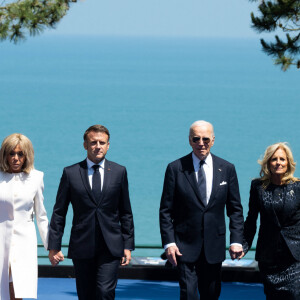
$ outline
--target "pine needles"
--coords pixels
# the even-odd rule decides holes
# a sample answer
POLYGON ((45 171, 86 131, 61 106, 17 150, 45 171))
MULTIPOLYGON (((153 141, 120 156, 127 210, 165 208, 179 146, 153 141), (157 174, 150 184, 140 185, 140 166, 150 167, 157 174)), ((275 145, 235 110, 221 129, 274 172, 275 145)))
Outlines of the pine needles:
POLYGON ((21 0, 0 6, 0 40, 9 40, 15 43, 25 39, 26 35, 34 36, 42 32, 46 28, 54 28, 57 23, 65 16, 69 8, 69 0, 21 0))
MULTIPOLYGON (((256 16, 251 12, 252 27, 260 33, 263 32, 270 32, 279 29, 286 33, 284 40, 277 35, 275 37, 275 42, 267 42, 263 39, 261 39, 263 50, 266 54, 274 57, 274 62, 276 65, 280 65, 282 70, 286 71, 290 66, 294 65, 299 69, 300 67, 300 0, 284 0, 268 1, 260 0, 260 3, 258 7, 260 16, 256 16)), ((258 0, 249 0, 253 2, 258 0)))

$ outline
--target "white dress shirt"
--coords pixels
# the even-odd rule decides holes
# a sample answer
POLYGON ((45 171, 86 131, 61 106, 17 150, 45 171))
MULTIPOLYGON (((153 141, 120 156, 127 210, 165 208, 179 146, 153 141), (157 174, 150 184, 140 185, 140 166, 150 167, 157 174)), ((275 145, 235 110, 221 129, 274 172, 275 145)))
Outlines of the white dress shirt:
MULTIPOLYGON (((93 165, 95 165, 96 164, 87 158, 86 161, 87 161, 88 173, 88 177, 91 189, 92 189, 92 179, 94 172, 93 165)), ((99 165, 99 169, 101 182, 101 190, 103 189, 104 175, 104 171, 105 159, 104 159, 97 165, 99 165)))

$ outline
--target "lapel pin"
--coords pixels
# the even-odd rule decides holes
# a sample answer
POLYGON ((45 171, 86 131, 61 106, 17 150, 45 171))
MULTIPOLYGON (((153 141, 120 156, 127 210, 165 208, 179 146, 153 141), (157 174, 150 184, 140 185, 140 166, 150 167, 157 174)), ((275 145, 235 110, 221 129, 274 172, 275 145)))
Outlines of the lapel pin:
POLYGON ((217 169, 221 172, 223 170, 221 169, 217 169))

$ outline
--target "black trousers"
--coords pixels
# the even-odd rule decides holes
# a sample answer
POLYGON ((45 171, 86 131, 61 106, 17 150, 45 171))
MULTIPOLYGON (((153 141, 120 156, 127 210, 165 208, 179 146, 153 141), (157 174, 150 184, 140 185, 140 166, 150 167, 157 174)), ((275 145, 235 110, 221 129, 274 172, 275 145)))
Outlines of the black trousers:
POLYGON ((199 293, 201 300, 218 300, 221 292, 221 269, 222 263, 213 264, 209 264, 206 259, 203 248, 199 258, 196 262, 190 263, 186 263, 181 261, 180 256, 178 259, 179 282, 180 288, 180 300, 199 300, 199 293))
POLYGON ((97 228, 96 240, 97 250, 94 257, 90 259, 73 259, 76 281, 76 287, 79 300, 111 300, 115 299, 115 290, 117 283, 118 275, 118 271, 120 263, 120 258, 112 256, 107 247, 104 241, 100 228, 97 228))

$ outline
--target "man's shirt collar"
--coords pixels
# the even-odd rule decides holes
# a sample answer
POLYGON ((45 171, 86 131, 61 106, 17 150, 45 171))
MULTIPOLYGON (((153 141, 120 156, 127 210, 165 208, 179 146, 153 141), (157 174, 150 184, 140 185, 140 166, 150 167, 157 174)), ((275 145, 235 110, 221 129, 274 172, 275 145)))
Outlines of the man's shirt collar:
MULTIPOLYGON (((194 153, 193 151, 192 154, 193 163, 195 171, 198 171, 199 169, 200 160, 194 153)), ((211 168, 212 166, 212 157, 210 153, 209 153, 207 157, 204 160, 206 165, 211 168)))
MULTIPOLYGON (((87 158, 86 159, 88 168, 92 168, 93 165, 97 165, 96 164, 87 158)), ((105 162, 105 158, 98 164, 99 166, 99 167, 104 169, 105 162)))

